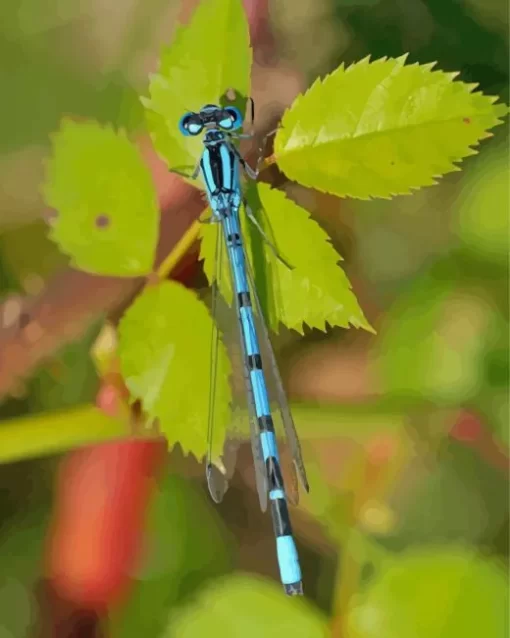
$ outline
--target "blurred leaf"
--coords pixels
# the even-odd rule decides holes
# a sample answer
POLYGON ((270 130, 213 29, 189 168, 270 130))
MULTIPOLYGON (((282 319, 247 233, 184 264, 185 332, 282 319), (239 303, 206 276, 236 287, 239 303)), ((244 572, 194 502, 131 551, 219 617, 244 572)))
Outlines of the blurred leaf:
POLYGON ((380 0, 337 0, 336 4, 340 10, 349 7, 369 6, 373 6, 377 4, 380 0))
POLYGON ((143 635, 159 637, 165 626, 168 611, 179 599, 179 574, 172 571, 162 576, 143 581, 136 579, 130 584, 130 595, 124 602, 121 608, 112 610, 109 615, 108 630, 110 638, 138 638, 143 635))
POLYGON ((337 440, 344 437, 360 442, 364 442, 376 433, 404 430, 408 425, 408 411, 422 407, 421 403, 406 402, 399 399, 377 401, 346 405, 304 403, 296 402, 291 403, 291 408, 301 440, 322 441, 332 438, 337 440))
POLYGON ((395 303, 385 320, 379 345, 381 374, 386 390, 399 396, 418 397, 448 405, 461 403, 473 398, 479 392, 484 376, 483 362, 492 341, 492 328, 496 317, 488 300, 477 297, 470 291, 455 288, 455 274, 452 270, 449 281, 444 270, 429 274, 414 282, 412 288, 395 303))
POLYGON ((488 424, 491 428, 499 444, 507 449, 507 453, 510 446, 510 431, 508 426, 509 400, 507 386, 504 390, 498 389, 491 393, 488 399, 482 401, 479 405, 483 411, 487 414, 488 424))
MULTIPOLYGON (((165 282, 157 286, 145 289, 125 314, 119 326, 119 354, 122 374, 133 399, 140 399, 144 410, 152 419, 159 419, 160 427, 171 445, 178 441, 186 453, 191 452, 199 459, 206 453, 207 429, 209 406, 209 390, 211 383, 211 346, 212 320, 206 307, 195 294, 176 282, 165 282)), ((225 426, 230 415, 231 392, 229 382, 230 364, 224 345, 220 342, 217 354, 214 433, 213 450, 219 454, 225 437, 225 426)))
POLYGON ((156 575, 160 575, 169 568, 180 570, 182 582, 180 584, 181 593, 186 593, 185 577, 189 577, 191 588, 195 588, 204 578, 222 573, 230 566, 231 540, 217 509, 211 502, 209 495, 200 488, 192 485, 189 480, 177 475, 167 475, 160 485, 151 511, 147 534, 147 538, 150 548, 146 554, 144 564, 140 574, 140 579, 147 580, 156 575), (229 543, 225 544, 227 534, 229 543))
POLYGON ((23 638, 30 635, 30 631, 36 622, 37 614, 37 603, 31 585, 36 583, 22 583, 18 579, 8 577, 3 579, 0 575, 0 612, 1 616, 0 625, 0 636, 4 636, 7 638, 23 638))
POLYGON ((76 123, 65 119, 60 130, 53 137, 53 155, 48 163, 47 180, 44 187, 45 201, 59 212, 51 230, 51 236, 65 253, 69 255, 76 266, 86 271, 107 275, 128 276, 142 275, 151 272, 157 240, 159 212, 155 191, 150 172, 136 149, 123 133, 116 133, 109 127, 102 127, 96 123, 76 123))
MULTIPOLYGON (((335 0, 338 10, 338 16, 345 20, 344 29, 349 33, 349 39, 342 57, 337 54, 338 59, 352 61, 370 53, 375 59, 384 56, 398 57, 404 51, 409 51, 414 61, 440 60, 444 69, 462 69, 462 76, 467 81, 478 81, 491 94, 504 94, 507 101, 508 89, 508 35, 503 23, 498 26, 505 34, 486 30, 473 16, 472 3, 455 0, 409 0, 404 4, 390 0, 381 0, 368 10, 341 10, 341 0, 335 0)), ((475 0, 488 8, 493 1, 503 5, 500 0, 475 0)), ((506 12, 506 7, 500 10, 506 12)))
POLYGON ((500 152, 496 155, 486 154, 482 162, 477 163, 476 169, 469 172, 466 177, 468 181, 458 201, 459 233, 461 239, 468 248, 482 258, 499 263, 506 266, 508 262, 509 236, 509 179, 508 160, 506 149, 504 153, 500 152))
POLYGON ((98 379, 93 362, 89 353, 98 332, 99 325, 95 322, 79 340, 66 345, 31 378, 29 385, 32 406, 35 411, 56 411, 93 401, 98 387, 98 379))
POLYGON ((507 39, 508 37, 508 22, 509 18, 508 11, 508 7, 503 3, 498 0, 467 0, 466 5, 470 7, 477 18, 477 20, 484 24, 490 29, 501 31, 507 39))
POLYGON ((503 638, 508 635, 508 589, 503 571, 489 562, 462 548, 453 546, 406 554, 392 565, 381 571, 362 597, 354 604, 349 613, 347 638, 393 638, 397 637, 430 638, 503 638))
POLYGON ((11 38, 16 37, 22 39, 26 39, 36 35, 40 36, 46 32, 68 26, 72 22, 81 18, 90 17, 90 11, 85 11, 83 5, 76 0, 48 0, 43 8, 36 0, 12 0, 14 2, 3 4, 1 8, 0 19, 1 30, 5 33, 1 34, 11 38))
POLYGON ((389 198, 398 194, 406 194, 419 187, 435 184, 437 177, 458 169, 455 163, 476 152, 471 148, 488 135, 487 131, 498 124, 508 109, 503 105, 494 105, 495 98, 472 92, 475 86, 452 81, 455 75, 432 70, 433 65, 405 65, 406 55, 396 59, 381 59, 370 63, 368 57, 345 69, 341 66, 323 80, 319 78, 306 93, 298 98, 282 118, 282 126, 276 135, 274 153, 277 163, 289 178, 309 187, 337 195, 367 199, 371 197, 389 198))
MULTIPOLYGON (((59 267, 63 267, 67 261, 58 248, 47 236, 47 225, 41 221, 19 227, 2 230, 0 238, 3 260, 24 288, 26 279, 35 276, 41 279, 41 283, 55 272, 59 267)), ((26 290, 30 294, 34 291, 26 290)))
POLYGON ((90 406, 86 406, 61 412, 52 412, 4 421, 0 424, 0 463, 11 463, 20 459, 53 454, 95 442, 99 442, 121 437, 128 435, 127 425, 121 421, 107 417, 99 410, 90 406))
POLYGON ((304 494, 300 501, 300 507, 311 515, 319 522, 330 539, 360 565, 369 563, 373 568, 394 559, 393 555, 369 534, 363 531, 359 523, 359 515, 357 511, 356 495, 366 491, 366 479, 367 467, 365 450, 361 448, 358 454, 350 452, 347 463, 341 462, 337 469, 338 477, 333 481, 327 479, 324 472, 325 467, 307 458, 307 473, 310 484, 314 487, 308 494, 304 494))
MULTIPOLYGON (((12 30, 0 15, 0 24, 9 35, 0 41, 0 54, 2 58, 2 92, 10 97, 2 102, 2 116, 0 120, 0 149, 2 153, 31 148, 35 145, 47 146, 48 135, 58 127, 63 114, 86 118, 92 118, 130 128, 139 127, 143 120, 138 96, 133 87, 129 85, 125 74, 119 71, 91 73, 89 48, 86 44, 96 33, 93 19, 89 23, 62 25, 57 38, 54 28, 33 37, 16 40, 12 30), (34 117, 33 105, 37 105, 37 117, 34 117)), ((19 21, 18 15, 19 7, 12 3, 2 3, 2 8, 8 6, 14 21, 19 21)), ((44 6, 30 0, 30 4, 37 5, 42 13, 48 10, 47 2, 44 6)), ((31 188, 37 188, 39 183, 32 179, 31 188)), ((27 16, 32 11, 27 6, 27 16)), ((13 186, 7 183, 6 189, 13 186)))
POLYGON ((308 479, 313 488, 308 494, 304 493, 300 501, 300 506, 320 522, 333 540, 339 544, 345 542, 353 527, 353 503, 352 494, 346 491, 341 492, 328 484, 318 463, 308 460, 306 466, 308 479))
POLYGON ((30 503, 19 516, 9 521, 0 538, 0 636, 8 638, 24 638, 31 636, 38 617, 38 606, 34 589, 41 574, 43 546, 48 520, 48 512, 46 508, 30 503))
MULTIPOLYGON (((264 241, 263 249, 265 260, 269 270, 271 290, 269 306, 269 319, 271 330, 278 331, 280 323, 303 334, 303 324, 326 331, 326 321, 330 326, 361 327, 373 333, 372 328, 366 320, 351 289, 351 285, 338 263, 342 259, 331 244, 327 234, 310 216, 308 212, 285 197, 283 193, 261 182, 257 187, 261 203, 267 214, 262 218, 259 214, 259 222, 266 230, 282 256, 293 266, 292 271, 277 258, 264 241)), ((217 225, 204 224, 202 230, 201 258, 205 260, 204 269, 210 283, 214 280, 217 225)), ((250 237, 251 222, 241 214, 241 224, 246 245, 246 252, 254 270, 254 244, 250 237)), ((222 276, 220 284, 222 295, 230 304, 232 300, 230 277, 222 276)), ((227 250, 223 250, 222 273, 229 273, 227 250)))
POLYGON ((325 638, 331 634, 325 618, 309 604, 303 600, 286 598, 280 588, 271 583, 255 577, 239 574, 215 583, 203 591, 198 598, 178 615, 173 613, 164 638, 195 638, 199 636, 209 636, 213 638, 237 638, 241 635, 245 638, 280 638, 287 635, 296 638, 325 638))
POLYGON ((230 88, 243 95, 248 95, 250 87, 249 81, 252 56, 250 45, 248 26, 242 3, 237 0, 206 0, 199 5, 188 26, 178 26, 172 45, 163 50, 158 73, 152 75, 149 88, 150 98, 142 100, 146 110, 147 122, 156 150, 167 162, 170 168, 180 168, 191 173, 201 153, 203 144, 201 137, 183 137, 178 128, 179 119, 187 112, 198 110, 207 104, 217 104, 223 94, 230 88))
POLYGON ((485 416, 485 422, 501 445, 507 448, 510 446, 510 430, 508 425, 509 405, 509 395, 508 391, 510 380, 509 344, 510 338, 508 319, 503 313, 496 313, 490 329, 490 348, 484 357, 483 366, 483 374, 484 382, 479 395, 476 399, 476 406, 485 416))
POLYGON ((467 447, 452 443, 445 442, 442 455, 426 475, 421 477, 418 468, 413 472, 412 487, 403 498, 395 499, 395 508, 399 523, 392 545, 404 545, 426 543, 464 542, 473 545, 490 546, 501 529, 508 515, 508 505, 506 497, 506 482, 500 471, 491 467, 481 459, 477 452, 467 447))
MULTIPOLYGON (((388 200, 350 200, 343 205, 352 214, 356 238, 356 261, 364 276, 368 277, 370 283, 377 291, 380 303, 386 304, 401 292, 404 283, 421 275, 425 264, 448 251, 451 245, 451 216, 445 207, 445 203, 452 192, 456 192, 454 183, 461 180, 445 179, 436 188, 426 188, 415 192, 411 197, 401 196, 388 200)), ((480 155, 482 162, 484 154, 480 155)))
POLYGON ((208 579, 224 573, 230 566, 229 552, 232 544, 227 545, 220 519, 202 493, 195 489, 187 479, 168 474, 161 483, 151 506, 149 520, 145 537, 145 553, 142 567, 128 599, 119 610, 110 615, 109 634, 112 638, 138 638, 142 636, 160 636, 166 625, 169 609, 177 602, 200 586, 208 579))

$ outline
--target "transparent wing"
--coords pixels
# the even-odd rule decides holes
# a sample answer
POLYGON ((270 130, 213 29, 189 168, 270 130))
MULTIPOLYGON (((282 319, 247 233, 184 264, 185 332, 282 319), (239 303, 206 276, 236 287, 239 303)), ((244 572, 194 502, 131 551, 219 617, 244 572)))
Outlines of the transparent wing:
POLYGON ((221 272, 221 252, 222 242, 218 226, 215 227, 217 232, 214 271, 216 276, 212 288, 212 324, 210 366, 209 408, 208 417, 207 440, 206 474, 209 491, 213 500, 217 503, 221 502, 228 487, 228 482, 234 472, 237 448, 234 450, 232 445, 227 447, 227 441, 225 441, 222 461, 212 458, 212 446, 216 412, 215 407, 218 353, 220 332, 216 319, 219 295, 218 291, 217 278, 221 272))
POLYGON ((252 393, 245 362, 246 360, 239 318, 239 309, 236 295, 234 295, 235 304, 230 308, 219 293, 221 277, 230 275, 233 283, 232 266, 229 261, 230 272, 225 274, 222 269, 224 244, 222 223, 215 224, 218 230, 216 246, 215 276, 212 294, 213 333, 211 344, 211 383, 209 405, 207 476, 209 490, 213 499, 218 503, 222 500, 234 471, 240 443, 249 436, 254 460, 256 483, 261 508, 264 512, 267 508, 267 481, 252 393), (216 376, 216 365, 219 335, 221 331, 230 356, 234 373, 238 372, 244 381, 243 391, 237 393, 234 386, 232 411, 233 417, 226 436, 221 463, 213 463, 211 454, 215 412, 214 403, 216 376), (245 428, 246 414, 248 412, 249 435, 245 428))
POLYGON ((255 320, 255 324, 259 340, 261 352, 270 399, 270 403, 273 413, 279 413, 293 462, 293 483, 290 487, 288 496, 293 504, 297 504, 299 499, 297 485, 296 474, 305 492, 309 492, 309 486, 299 440, 284 388, 279 369, 271 342, 258 295, 252 270, 248 259, 246 265, 249 284, 251 289, 255 320))

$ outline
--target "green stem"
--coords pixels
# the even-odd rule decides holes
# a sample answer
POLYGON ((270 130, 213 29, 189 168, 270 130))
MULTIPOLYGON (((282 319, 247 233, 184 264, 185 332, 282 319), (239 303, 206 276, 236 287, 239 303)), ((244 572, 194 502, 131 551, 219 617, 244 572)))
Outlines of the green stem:
MULTIPOLYGON (((373 498, 382 502, 387 502, 401 474, 401 470, 408 458, 407 449, 399 436, 400 444, 397 451, 384 469, 384 476, 379 477, 376 484, 362 480, 357 488, 358 497, 353 505, 351 514, 352 518, 348 538, 344 540, 342 546, 343 550, 335 581, 335 590, 337 594, 333 611, 332 632, 332 638, 340 638, 347 635, 347 621, 349 607, 353 598, 359 591, 363 566, 368 561, 373 562, 378 569, 384 569, 387 564, 393 560, 393 555, 371 539, 369 535, 358 528, 360 514, 365 503, 373 498)), ((364 450, 363 464, 367 464, 367 454, 364 450)), ((405 428, 400 431, 405 435, 405 428)))
POLYGON ((29 417, 10 420, 2 422, 0 429, 0 463, 11 463, 25 458, 43 456, 64 452, 69 449, 116 439, 126 438, 128 434, 125 421, 108 417, 103 412, 91 405, 86 405, 74 409, 62 412, 51 412, 29 417))
POLYGON ((157 272, 158 280, 165 280, 171 272, 191 247, 197 240, 199 235, 201 225, 199 221, 194 221, 188 229, 182 236, 158 268, 157 272))

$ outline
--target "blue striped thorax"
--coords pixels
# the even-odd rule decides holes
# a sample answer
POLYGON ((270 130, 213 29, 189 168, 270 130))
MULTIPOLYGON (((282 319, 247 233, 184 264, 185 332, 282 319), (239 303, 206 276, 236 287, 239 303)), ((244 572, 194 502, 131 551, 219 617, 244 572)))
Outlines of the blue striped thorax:
POLYGON ((209 128, 206 133, 203 141, 205 146, 211 146, 220 144, 225 142, 227 138, 224 132, 217 128, 209 128))

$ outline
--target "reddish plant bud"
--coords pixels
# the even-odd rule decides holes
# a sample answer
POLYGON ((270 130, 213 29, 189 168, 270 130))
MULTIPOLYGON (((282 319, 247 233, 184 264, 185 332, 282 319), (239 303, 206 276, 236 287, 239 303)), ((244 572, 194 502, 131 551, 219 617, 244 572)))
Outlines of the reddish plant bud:
POLYGON ((47 572, 57 594, 83 608, 102 610, 120 598, 128 587, 140 550, 146 511, 154 484, 154 477, 165 459, 166 440, 156 440, 116 442, 88 448, 70 454, 62 464, 57 490, 53 524, 50 532, 47 556, 47 572))

